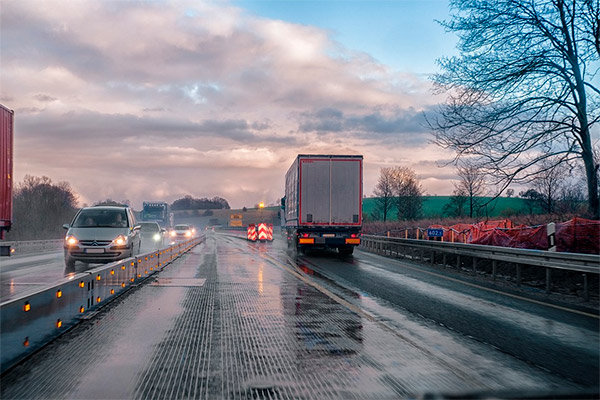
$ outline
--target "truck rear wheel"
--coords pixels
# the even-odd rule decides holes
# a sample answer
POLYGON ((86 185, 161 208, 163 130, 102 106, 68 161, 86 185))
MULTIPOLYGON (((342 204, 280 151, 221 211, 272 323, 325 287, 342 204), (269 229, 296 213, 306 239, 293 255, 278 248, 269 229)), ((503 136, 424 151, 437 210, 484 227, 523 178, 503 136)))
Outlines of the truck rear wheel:
POLYGON ((349 256, 353 254, 354 248, 353 246, 345 246, 343 247, 339 247, 338 250, 340 256, 349 256))

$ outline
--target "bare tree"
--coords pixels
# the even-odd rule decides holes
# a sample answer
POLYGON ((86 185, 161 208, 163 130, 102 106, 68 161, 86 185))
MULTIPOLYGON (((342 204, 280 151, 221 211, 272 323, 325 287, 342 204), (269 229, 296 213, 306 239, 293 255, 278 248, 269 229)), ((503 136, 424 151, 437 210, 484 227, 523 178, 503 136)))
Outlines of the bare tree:
POLYGON ((461 56, 441 59, 442 72, 433 78, 437 90, 448 94, 446 103, 439 107, 439 114, 426 116, 435 134, 435 141, 439 146, 456 150, 456 159, 465 157, 476 161, 482 172, 494 179, 490 183, 499 187, 501 192, 513 182, 526 182, 536 172, 534 166, 544 160, 552 158, 556 164, 576 160, 584 166, 586 178, 589 210, 596 218, 600 218, 598 191, 598 163, 594 162, 592 146, 592 129, 600 118, 600 90, 592 83, 597 76, 600 53, 598 17, 600 5, 599 0, 477 0, 453 0, 451 4, 454 11, 452 19, 443 23, 447 30, 458 33, 461 56))
POLYGON ((393 168, 394 189, 396 207, 398 211, 398 220, 414 220, 419 219, 422 215, 423 190, 416 175, 415 171, 407 167, 398 166, 393 168))
POLYGON ((543 212, 549 214, 554 213, 559 194, 564 186, 568 170, 565 164, 558 164, 549 159, 548 159, 541 162, 536 175, 532 180, 532 186, 539 195, 540 206, 543 212))
POLYGON ((514 194, 514 189, 510 188, 506 190, 506 194, 508 198, 511 198, 514 194))
POLYGON ((469 217, 473 217, 475 215, 479 215, 479 211, 483 207, 485 203, 481 197, 486 193, 486 180, 484 175, 477 166, 467 164, 462 166, 457 166, 458 173, 460 180, 456 185, 456 189, 467 198, 469 217))
POLYGON ((77 196, 67 182, 53 183, 49 177, 37 177, 26 175, 23 181, 16 185, 13 200, 13 216, 14 222, 13 227, 7 236, 8 240, 54 239, 64 236, 63 224, 71 221, 77 209, 77 196))
POLYGON ((389 167, 380 169, 380 175, 376 186, 374 190, 375 200, 375 213, 378 217, 381 215, 384 222, 387 221, 388 216, 394 206, 394 169, 389 167))
POLYGON ((462 217, 466 216, 466 207, 468 202, 468 198, 465 192, 460 188, 455 188, 449 202, 443 206, 443 215, 450 217, 462 217))

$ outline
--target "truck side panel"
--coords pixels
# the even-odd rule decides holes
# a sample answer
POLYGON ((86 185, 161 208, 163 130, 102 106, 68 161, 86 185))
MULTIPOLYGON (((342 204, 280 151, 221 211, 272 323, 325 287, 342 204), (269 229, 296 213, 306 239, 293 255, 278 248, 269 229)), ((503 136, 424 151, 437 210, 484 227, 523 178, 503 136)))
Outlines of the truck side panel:
POLYGON ((296 226, 298 223, 298 185, 299 181, 298 172, 298 158, 297 158, 287 172, 285 184, 286 184, 285 192, 286 196, 285 211, 285 226, 296 226))
POLYGON ((12 217, 12 187, 13 165, 13 143, 14 115, 12 111, 0 105, 0 238, 2 238, 4 231, 10 229, 12 217))

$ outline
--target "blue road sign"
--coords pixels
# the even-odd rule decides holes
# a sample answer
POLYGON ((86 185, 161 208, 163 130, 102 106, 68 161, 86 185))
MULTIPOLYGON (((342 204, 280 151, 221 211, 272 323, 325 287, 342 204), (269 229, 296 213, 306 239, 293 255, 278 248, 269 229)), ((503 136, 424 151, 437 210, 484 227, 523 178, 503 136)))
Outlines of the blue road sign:
POLYGON ((441 228, 429 228, 431 229, 427 229, 427 236, 430 237, 443 237, 443 229, 441 228))

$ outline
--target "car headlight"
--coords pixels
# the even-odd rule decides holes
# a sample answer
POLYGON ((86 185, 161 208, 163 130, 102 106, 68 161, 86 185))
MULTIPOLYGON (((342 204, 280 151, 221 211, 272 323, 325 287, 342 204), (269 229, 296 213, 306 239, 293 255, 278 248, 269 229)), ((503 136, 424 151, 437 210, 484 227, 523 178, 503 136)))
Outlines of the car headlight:
POLYGON ((186 237, 190 237, 192 236, 192 232, 190 231, 186 231, 185 235, 186 237))
POLYGON ((65 243, 69 246, 73 246, 77 244, 78 243, 78 239, 75 237, 71 235, 70 235, 65 238, 65 243))
POLYGON ((171 237, 173 237, 177 234, 176 233, 175 231, 171 231, 170 234, 171 237))
POLYGON ((114 240, 113 238, 112 244, 117 245, 123 245, 127 244, 127 237, 123 235, 118 235, 114 240))
POLYGON ((154 234, 153 238, 155 241, 159 241, 161 238, 161 236, 157 233, 155 234, 154 234))

